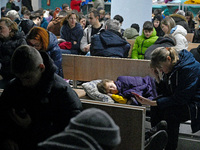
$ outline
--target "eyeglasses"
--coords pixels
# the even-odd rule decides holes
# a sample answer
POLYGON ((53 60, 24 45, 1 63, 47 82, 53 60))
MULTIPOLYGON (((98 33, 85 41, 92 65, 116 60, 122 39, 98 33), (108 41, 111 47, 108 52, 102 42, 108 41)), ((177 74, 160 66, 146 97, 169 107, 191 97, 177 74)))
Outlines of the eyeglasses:
POLYGON ((90 17, 88 18, 92 20, 94 18, 90 17))

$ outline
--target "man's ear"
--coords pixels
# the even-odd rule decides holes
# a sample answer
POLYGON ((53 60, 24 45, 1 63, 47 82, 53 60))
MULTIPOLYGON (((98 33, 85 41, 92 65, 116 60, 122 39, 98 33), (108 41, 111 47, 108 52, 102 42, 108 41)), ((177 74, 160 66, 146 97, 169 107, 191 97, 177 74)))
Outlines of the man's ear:
POLYGON ((45 68, 45 65, 43 63, 39 65, 39 67, 42 72, 44 72, 45 68))

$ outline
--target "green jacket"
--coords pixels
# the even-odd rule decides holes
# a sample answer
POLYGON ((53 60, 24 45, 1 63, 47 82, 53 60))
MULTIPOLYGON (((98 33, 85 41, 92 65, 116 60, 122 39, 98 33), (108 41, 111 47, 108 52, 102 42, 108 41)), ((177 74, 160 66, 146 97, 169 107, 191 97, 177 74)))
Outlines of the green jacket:
POLYGON ((158 38, 158 36, 156 36, 156 31, 157 30, 153 29, 153 32, 151 36, 147 39, 144 34, 144 32, 142 32, 142 35, 137 37, 134 44, 132 51, 132 59, 144 59, 144 55, 147 48, 154 44, 155 42, 158 38))

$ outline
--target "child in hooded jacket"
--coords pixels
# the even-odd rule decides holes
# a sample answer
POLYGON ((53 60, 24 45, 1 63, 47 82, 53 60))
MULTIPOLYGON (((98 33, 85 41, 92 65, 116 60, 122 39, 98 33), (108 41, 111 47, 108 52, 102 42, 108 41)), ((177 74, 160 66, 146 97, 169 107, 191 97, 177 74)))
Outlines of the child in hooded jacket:
POLYGON ((154 44, 155 42, 158 38, 157 34, 156 36, 156 31, 153 26, 153 23, 149 21, 146 21, 143 25, 143 30, 142 35, 137 37, 132 50, 132 59, 144 59, 144 55, 147 48, 154 44))

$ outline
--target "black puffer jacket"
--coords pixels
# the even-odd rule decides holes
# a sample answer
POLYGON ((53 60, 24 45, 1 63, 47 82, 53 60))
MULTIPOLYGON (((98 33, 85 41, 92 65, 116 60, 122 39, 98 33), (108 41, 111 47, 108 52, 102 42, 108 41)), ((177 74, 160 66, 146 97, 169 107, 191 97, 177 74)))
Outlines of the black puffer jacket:
POLYGON ((156 48, 161 47, 172 47, 176 45, 176 42, 172 39, 168 37, 159 37, 155 43, 153 45, 148 48, 147 49, 145 52, 144 59, 151 59, 151 54, 156 48))
POLYGON ((200 45, 196 48, 194 48, 189 51, 193 54, 193 55, 195 59, 199 62, 200 62, 200 45))
POLYGON ((59 132, 63 131, 68 124, 71 118, 77 115, 81 111, 82 107, 81 103, 77 95, 73 89, 60 77, 56 73, 56 67, 53 62, 50 58, 47 53, 41 52, 45 67, 45 72, 43 72, 42 76, 37 86, 33 88, 24 87, 18 78, 11 81, 10 86, 6 87, 1 95, 0 104, 0 116, 3 121, 0 125, 0 139, 6 137, 11 138, 19 144, 21 150, 35 150, 36 144, 44 140, 50 136, 59 132), (16 113, 22 117, 24 116, 23 110, 26 110, 26 112, 30 117, 32 121, 31 125, 25 129, 17 125, 10 117, 8 112, 14 107, 16 113))
POLYGON ((13 52, 14 54, 15 49, 21 45, 26 45, 26 41, 23 33, 22 32, 18 32, 10 39, 5 41, 4 39, 0 39, 0 62, 2 66, 0 70, 0 74, 4 79, 9 80, 13 78, 14 77, 11 73, 10 68, 10 62, 13 52))

